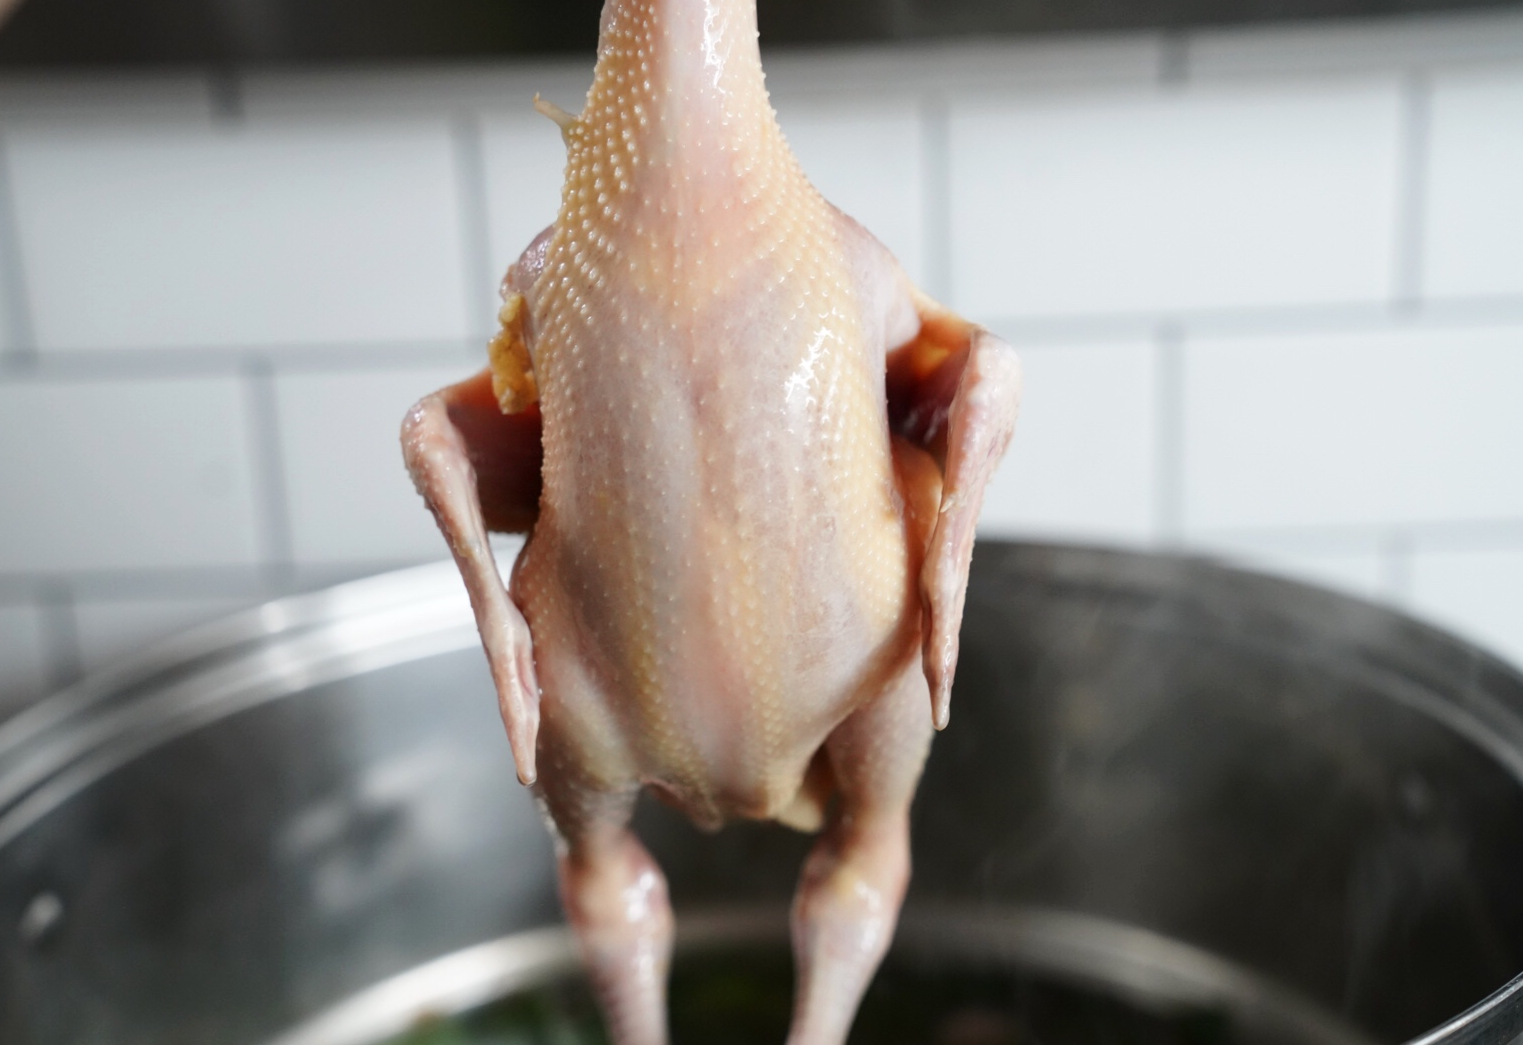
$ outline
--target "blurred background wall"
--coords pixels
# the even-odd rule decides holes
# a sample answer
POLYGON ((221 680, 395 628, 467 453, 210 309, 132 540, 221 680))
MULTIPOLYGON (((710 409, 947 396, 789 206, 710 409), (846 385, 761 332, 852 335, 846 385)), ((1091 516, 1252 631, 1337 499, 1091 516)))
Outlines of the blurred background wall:
MULTIPOLYGON (((984 511, 985 533, 1192 550, 1311 580, 1407 608, 1523 662, 1523 15, 1498 12, 1401 21, 769 54, 769 78, 785 130, 823 192, 878 233, 928 289, 1018 344, 1028 369, 1026 408, 1014 448, 984 511)), ((500 273, 556 209, 563 153, 556 128, 529 109, 534 91, 576 109, 592 68, 589 58, 543 63, 210 75, 13 73, 0 79, 0 707, 14 707, 175 629, 277 596, 440 556, 444 547, 401 468, 395 429, 413 399, 482 365, 500 273)))

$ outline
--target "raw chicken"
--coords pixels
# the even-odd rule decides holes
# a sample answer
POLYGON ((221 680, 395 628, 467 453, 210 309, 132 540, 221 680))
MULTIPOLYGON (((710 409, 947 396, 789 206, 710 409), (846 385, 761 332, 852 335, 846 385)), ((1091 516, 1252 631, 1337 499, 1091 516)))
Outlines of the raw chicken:
POLYGON ((447 538, 471 595, 520 779, 534 786, 558 833, 561 893, 617 1045, 665 1043, 665 982, 673 923, 663 874, 627 826, 638 791, 649 786, 707 828, 734 817, 776 820, 821 834, 803 870, 792 917, 798 981, 791 1045, 839 1045, 891 938, 909 874, 908 810, 934 727, 945 727, 974 530, 985 486, 1010 439, 1019 397, 1019 365, 1009 347, 927 299, 872 236, 828 204, 807 181, 777 125, 760 68, 754 0, 606 0, 594 83, 578 118, 539 103, 561 125, 569 157, 560 215, 509 271, 489 370, 421 401, 403 423, 405 461, 447 538), (486 534, 494 530, 529 533, 505 591, 486 534))

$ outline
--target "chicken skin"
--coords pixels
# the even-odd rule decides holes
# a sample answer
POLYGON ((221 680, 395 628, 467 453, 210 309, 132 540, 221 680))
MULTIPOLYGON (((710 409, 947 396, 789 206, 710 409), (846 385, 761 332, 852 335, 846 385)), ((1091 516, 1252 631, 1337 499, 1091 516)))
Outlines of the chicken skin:
POLYGON ((799 882, 792 920, 798 979, 790 1045, 839 1045, 891 938, 909 875, 908 811, 934 728, 945 727, 974 530, 985 487, 1011 436, 1019 398, 1019 364, 1007 345, 927 299, 872 236, 825 201, 807 180, 780 132, 763 83, 753 0, 606 0, 594 82, 579 117, 539 103, 560 124, 569 155, 560 213, 505 277, 501 327, 483 373, 422 400, 403 422, 405 462, 446 537, 471 596, 520 779, 534 788, 557 832, 561 895, 617 1045, 665 1045, 665 982, 674 924, 662 873, 628 826, 638 792, 651 787, 705 828, 732 818, 773 819, 820 834, 799 882), (490 530, 529 534, 505 588, 492 558, 490 530))

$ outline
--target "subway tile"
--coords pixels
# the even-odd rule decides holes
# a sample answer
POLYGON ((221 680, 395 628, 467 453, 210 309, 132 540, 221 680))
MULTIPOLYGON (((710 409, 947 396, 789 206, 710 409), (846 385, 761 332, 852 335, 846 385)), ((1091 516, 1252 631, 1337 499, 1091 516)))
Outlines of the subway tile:
POLYGON ((470 376, 470 366, 454 368, 392 370, 371 372, 288 374, 277 377, 277 399, 283 461, 296 560, 301 564, 354 561, 365 562, 443 558, 448 550, 430 514, 415 491, 402 463, 398 432, 407 409, 423 395, 470 376))
POLYGON ((924 218, 922 176, 922 135, 919 105, 914 99, 887 102, 862 99, 848 101, 800 100, 779 104, 779 121, 806 174, 827 199, 874 234, 893 252, 912 279, 924 281, 924 218))
POLYGON ((1227 535, 1196 544, 1193 549, 1233 565, 1376 601, 1388 601, 1395 595, 1391 589, 1392 573, 1389 558, 1376 536, 1350 538, 1341 536, 1319 539, 1314 535, 1278 539, 1227 535))
POLYGON ((1193 532, 1304 526, 1395 525, 1509 519, 1523 516, 1523 483, 1518 482, 1517 448, 1523 445, 1523 327, 1496 329, 1410 329, 1374 333, 1198 340, 1189 343, 1185 353, 1183 426, 1185 523, 1193 532))
POLYGON ((1411 563, 1411 609, 1459 633, 1523 669, 1523 548, 1472 550, 1416 550, 1411 563))
POLYGON ((482 149, 485 172, 493 301, 502 276, 542 230, 555 220, 559 210, 566 162, 566 149, 558 129, 551 121, 532 111, 517 115, 498 115, 482 120, 482 149))
POLYGON ((0 571, 20 573, 255 564, 258 554, 244 401, 238 381, 221 379, 168 379, 132 381, 19 381, 0 384, 0 446, 14 448, 0 455, 0 489, 5 490, 5 509, 0 512, 0 571))
POLYGON ((1149 541, 1155 534, 1155 472, 1157 409, 1154 350, 1149 342, 1020 348, 1024 375, 1023 401, 1011 448, 987 493, 980 526, 985 534, 1136 543, 1149 541))
POLYGON ((25 129, 8 136, 11 179, 17 205, 21 251, 28 275, 39 349, 229 346, 411 341, 458 338, 466 335, 464 261, 452 145, 446 124, 358 121, 244 125, 236 130, 150 124, 122 129, 25 129))
POLYGON ((32 605, 0 605, 0 719, 20 706, 43 695, 49 670, 39 613, 32 605))
POLYGON ((1433 297, 1462 297, 1523 293, 1523 137, 1523 63, 1522 59, 1508 69, 1483 73, 1453 73, 1435 77, 1432 93, 1423 291, 1433 297))
POLYGON ((957 306, 978 315, 1001 316, 1139 313, 1381 301, 1391 294, 1399 113, 1395 78, 1153 91, 1074 93, 1037 98, 983 96, 956 99, 951 118, 952 238, 953 284, 957 306))
POLYGON ((187 628, 212 621, 254 604, 252 599, 220 598, 164 598, 90 599, 76 601, 74 607, 76 631, 84 671, 92 671, 140 651, 187 628))

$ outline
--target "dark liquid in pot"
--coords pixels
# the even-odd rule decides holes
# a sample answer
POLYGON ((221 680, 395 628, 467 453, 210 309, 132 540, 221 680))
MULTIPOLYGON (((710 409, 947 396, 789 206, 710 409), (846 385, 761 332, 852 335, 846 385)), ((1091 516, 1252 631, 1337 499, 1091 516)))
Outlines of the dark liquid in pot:
MULTIPOLYGON (((849 1045, 1233 1045, 1244 1040, 1228 1010, 1181 1003, 1141 1004, 1106 991, 1017 970, 958 968, 895 954, 886 962, 863 1001, 849 1045)), ((672 969, 670 1000, 673 1045, 779 1045, 786 1037, 792 994, 792 963, 786 948, 752 948, 679 956, 672 969)), ((427 1021, 387 1045, 607 1045, 589 985, 576 978, 516 994, 462 1016, 427 1021)))

